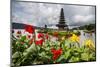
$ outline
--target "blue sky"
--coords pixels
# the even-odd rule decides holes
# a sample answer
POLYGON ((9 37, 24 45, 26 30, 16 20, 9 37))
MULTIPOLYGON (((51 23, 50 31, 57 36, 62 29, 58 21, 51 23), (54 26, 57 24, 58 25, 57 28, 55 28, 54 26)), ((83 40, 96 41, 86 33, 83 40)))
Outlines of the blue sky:
MULTIPOLYGON (((20 2, 16 1, 18 2, 13 1, 12 4, 12 22, 21 23, 30 24, 35 26, 39 26, 43 27, 45 24, 50 25, 50 24, 54 24, 54 25, 58 23, 60 14, 61 7, 62 8, 64 9, 64 12, 66 23, 67 24, 71 26, 77 26, 93 23, 95 23, 95 7, 93 6, 88 6, 72 5, 58 4, 42 3, 26 2, 22 2, 18 1, 20 2)), ((51 26, 50 28, 56 28, 55 26, 51 26)))

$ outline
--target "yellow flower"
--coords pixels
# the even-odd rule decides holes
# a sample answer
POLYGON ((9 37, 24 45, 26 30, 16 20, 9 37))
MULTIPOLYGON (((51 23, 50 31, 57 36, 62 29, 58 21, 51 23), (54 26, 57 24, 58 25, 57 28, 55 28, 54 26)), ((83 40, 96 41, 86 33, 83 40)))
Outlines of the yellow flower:
POLYGON ((95 48, 94 43, 91 39, 87 39, 87 41, 86 39, 84 45, 85 45, 90 48, 92 47, 95 48))
POLYGON ((71 41, 74 42, 79 42, 80 39, 77 35, 73 34, 72 35, 70 38, 71 41))
POLYGON ((61 39, 61 40, 65 40, 65 36, 64 35, 61 39))

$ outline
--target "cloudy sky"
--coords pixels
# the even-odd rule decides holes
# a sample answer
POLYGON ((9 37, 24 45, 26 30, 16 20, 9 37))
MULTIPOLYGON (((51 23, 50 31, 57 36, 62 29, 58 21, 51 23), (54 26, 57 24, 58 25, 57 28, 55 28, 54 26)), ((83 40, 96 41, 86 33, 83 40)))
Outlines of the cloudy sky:
POLYGON ((64 10, 64 12, 66 23, 67 24, 70 26, 77 26, 93 23, 95 23, 95 7, 93 6, 87 6, 77 5, 59 4, 43 3, 26 2, 19 2, 21 1, 17 2, 19 1, 15 2, 12 2, 12 22, 20 23, 31 24, 31 25, 43 27, 45 24, 49 26, 51 28, 56 28, 55 25, 56 24, 58 23, 61 9, 62 7, 64 10), (51 26, 52 25, 54 26, 51 26))

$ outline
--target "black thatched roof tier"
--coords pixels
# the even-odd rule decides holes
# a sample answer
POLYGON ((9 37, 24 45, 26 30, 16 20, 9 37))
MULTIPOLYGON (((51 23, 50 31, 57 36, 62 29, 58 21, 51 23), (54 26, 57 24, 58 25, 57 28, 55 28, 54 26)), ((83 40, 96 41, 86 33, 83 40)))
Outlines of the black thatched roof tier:
POLYGON ((58 24, 55 26, 62 27, 67 27, 69 25, 63 24, 58 24))

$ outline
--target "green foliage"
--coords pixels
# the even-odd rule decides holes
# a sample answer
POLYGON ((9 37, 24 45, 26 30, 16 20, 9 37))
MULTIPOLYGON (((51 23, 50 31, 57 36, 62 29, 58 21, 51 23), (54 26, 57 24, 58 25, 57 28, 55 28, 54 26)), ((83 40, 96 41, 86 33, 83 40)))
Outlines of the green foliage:
POLYGON ((75 45, 79 44, 76 42, 77 43, 72 43, 71 41, 67 39, 62 41, 58 41, 54 42, 47 40, 43 43, 43 46, 36 45, 34 42, 30 45, 32 46, 29 46, 28 41, 26 38, 26 36, 23 36, 19 39, 15 39, 17 40, 12 39, 12 52, 13 50, 12 55, 12 66, 15 66, 13 67, 22 65, 26 66, 24 65, 40 64, 48 64, 57 63, 61 63, 76 62, 89 61, 93 61, 97 60, 94 58, 96 57, 95 54, 95 50, 92 49, 87 47, 82 46, 80 47, 75 45), (57 58, 59 59, 54 60, 52 59, 53 55, 51 52, 51 48, 55 48, 57 49, 62 48, 63 53, 62 51, 62 54, 57 58), (71 46, 69 45, 73 44, 73 46, 71 46), (22 41, 23 43, 23 44, 21 43, 22 41))

